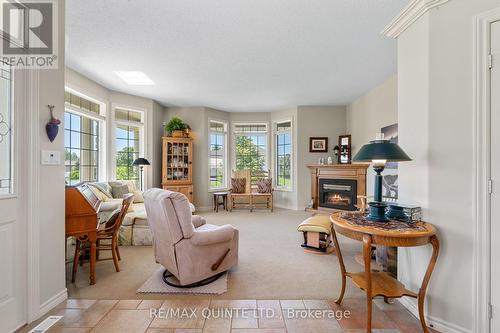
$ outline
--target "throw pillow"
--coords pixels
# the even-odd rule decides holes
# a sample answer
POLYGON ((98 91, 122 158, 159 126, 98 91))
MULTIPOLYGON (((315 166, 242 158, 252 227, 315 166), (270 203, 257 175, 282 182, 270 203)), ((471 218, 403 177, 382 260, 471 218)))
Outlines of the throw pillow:
POLYGON ((107 201, 110 198, 105 194, 98 188, 89 183, 88 186, 89 188, 94 194, 98 199, 99 200, 103 202, 107 201))
POLYGON ((128 193, 132 193, 137 190, 135 182, 132 180, 126 180, 122 182, 126 184, 127 184, 128 188, 129 186, 129 190, 130 192, 128 193))
POLYGON ((118 199, 122 199, 125 194, 130 193, 129 190, 129 188, 127 184, 122 184, 118 185, 111 185, 112 187, 112 192, 113 198, 118 199))
POLYGON ((109 184, 111 187, 112 188, 115 186, 123 185, 127 185, 129 190, 128 194, 129 193, 133 193, 136 189, 134 182, 135 181, 125 180, 119 180, 115 181, 110 181, 109 184))
POLYGON ((272 191, 272 178, 262 178, 258 180, 257 185, 257 189, 258 193, 271 193, 272 191))
POLYGON ((110 185, 108 183, 102 182, 91 182, 93 183, 88 183, 88 185, 93 187, 100 191, 101 192, 109 198, 113 198, 112 193, 111 194, 112 189, 110 185))
POLYGON ((245 193, 246 189, 246 178, 231 178, 231 189, 232 193, 241 194, 241 193, 245 193))
POLYGON ((134 198, 133 202, 136 203, 144 203, 144 200, 143 195, 141 191, 135 191, 133 192, 134 198))

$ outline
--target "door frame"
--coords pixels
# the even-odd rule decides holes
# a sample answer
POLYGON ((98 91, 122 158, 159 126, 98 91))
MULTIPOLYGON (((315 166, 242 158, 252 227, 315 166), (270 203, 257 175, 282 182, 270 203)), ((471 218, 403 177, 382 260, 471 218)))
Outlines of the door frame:
POLYGON ((34 69, 26 71, 25 79, 26 81, 25 91, 27 99, 25 109, 29 110, 27 119, 28 131, 28 135, 25 143, 29 145, 27 153, 28 162, 24 170, 26 175, 25 190, 28 202, 26 206, 27 210, 25 215, 27 223, 27 261, 28 265, 27 270, 28 274, 27 299, 27 322, 30 323, 37 319, 48 310, 41 308, 40 297, 40 260, 39 262, 40 237, 39 216, 38 218, 40 188, 39 188, 40 160, 40 124, 39 113, 40 109, 39 90, 40 70, 34 69))
MULTIPOLYGON (((39 219, 37 214, 39 206, 39 189, 38 182, 40 170, 40 162, 39 149, 40 145, 39 92, 40 69, 31 69, 27 70, 21 70, 22 84, 14 90, 14 95, 20 88, 22 95, 22 104, 18 110, 25 111, 26 115, 23 120, 26 121, 27 128, 24 137, 19 136, 16 131, 15 145, 23 145, 28 148, 22 151, 22 158, 26 159, 24 162, 19 176, 23 176, 23 180, 18 179, 16 183, 17 191, 16 196, 19 196, 20 191, 26 198, 26 209, 23 213, 22 218, 27 222, 26 247, 26 269, 27 275, 26 284, 26 306, 25 317, 26 323, 30 323, 38 318, 50 309, 42 309, 40 301, 40 259, 39 261, 40 238, 39 219)), ((0 41, 7 37, 0 33, 0 41)), ((19 151, 17 151, 15 159, 20 159, 19 151)))
POLYGON ((0 199, 16 198, 20 200, 25 200, 25 209, 18 216, 19 223, 26 223, 26 234, 24 238, 25 248, 25 261, 26 283, 24 287, 26 291, 25 299, 24 324, 29 323, 39 318, 43 314, 40 305, 39 237, 39 225, 38 212, 39 192, 38 179, 40 158, 39 154, 39 70, 21 70, 13 73, 14 80, 14 114, 15 128, 19 129, 22 124, 26 124, 26 128, 22 131, 16 130, 14 134, 14 159, 16 168, 15 185, 15 192, 0 199), (20 79, 22 83, 16 83, 20 79), (25 114, 20 116, 20 112, 25 114))
POLYGON ((473 332, 490 332, 489 308, 491 288, 490 289, 491 258, 490 254, 491 248, 490 232, 491 228, 489 183, 491 175, 491 157, 490 150, 491 146, 490 127, 491 106, 490 83, 491 74, 488 64, 488 57, 491 48, 490 37, 490 27, 492 23, 500 20, 500 7, 478 15, 474 17, 473 28, 473 107, 474 111, 473 132, 473 141, 474 175, 473 182, 474 186, 473 201, 474 226, 473 263, 474 267, 473 284, 474 295, 473 304, 474 313, 473 318, 473 332))

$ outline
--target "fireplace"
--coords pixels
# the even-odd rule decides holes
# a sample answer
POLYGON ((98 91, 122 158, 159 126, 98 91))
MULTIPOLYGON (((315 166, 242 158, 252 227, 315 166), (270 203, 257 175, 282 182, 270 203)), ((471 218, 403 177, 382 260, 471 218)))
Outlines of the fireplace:
POLYGON ((319 206, 325 208, 344 210, 352 211, 358 209, 356 208, 357 192, 357 181, 349 179, 329 179, 319 178, 319 206))

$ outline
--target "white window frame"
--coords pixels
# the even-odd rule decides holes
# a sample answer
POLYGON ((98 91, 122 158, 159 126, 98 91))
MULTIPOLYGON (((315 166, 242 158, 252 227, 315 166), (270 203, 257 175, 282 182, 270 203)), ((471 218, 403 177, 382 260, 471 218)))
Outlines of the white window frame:
MULTIPOLYGON (((146 137, 145 129, 145 125, 147 121, 146 117, 147 113, 147 109, 115 103, 111 104, 110 120, 111 118, 110 143, 110 154, 111 152, 109 173, 112 179, 116 179, 116 164, 117 160, 116 158, 117 154, 116 143, 116 131, 117 125, 139 127, 139 157, 145 157, 146 137), (117 120, 115 114, 117 109, 127 111, 131 111, 141 113, 141 121, 140 123, 132 121, 117 120)), ((141 181, 144 187, 146 176, 144 172, 142 176, 143 178, 139 180, 141 181)))
POLYGON ((239 121, 237 122, 232 122, 231 126, 232 142, 231 148, 232 152, 232 169, 236 171, 236 149, 235 144, 237 136, 260 135, 266 135, 266 142, 265 165, 265 170, 270 170, 269 166, 270 144, 269 122, 261 121, 239 121), (260 132, 251 132, 242 134, 235 131, 236 127, 243 125, 266 125, 266 133, 260 132))
POLYGON ((287 192, 292 192, 294 188, 295 179, 294 178, 294 152, 295 148, 294 135, 294 123, 292 119, 284 119, 286 120, 273 121, 273 135, 274 140, 273 143, 273 170, 275 190, 287 192), (288 121, 290 124, 290 129, 286 131, 290 134, 291 142, 291 147, 290 170, 290 186, 278 186, 277 182, 278 178, 278 150, 277 152, 278 135, 284 133, 278 131, 277 128, 278 124, 287 123, 288 121))
POLYGON ((228 152, 229 148, 228 144, 229 142, 228 138, 229 136, 229 122, 222 120, 209 118, 208 123, 208 139, 207 137, 208 145, 208 161, 209 159, 208 168, 208 192, 214 192, 228 189, 228 181, 229 169, 228 171, 229 163, 228 156, 229 156, 228 152), (210 141, 210 134, 224 134, 224 171, 223 186, 211 188, 210 184, 210 141), (221 124, 224 126, 224 132, 214 132, 210 131, 210 123, 213 122, 221 124))
POLYGON ((92 97, 72 88, 66 86, 65 91, 100 105, 99 114, 75 107, 65 102, 65 112, 72 113, 81 116, 86 117, 99 122, 99 154, 98 177, 98 181, 103 181, 107 180, 107 151, 108 153, 107 144, 107 119, 108 121, 106 102, 100 100, 92 97))

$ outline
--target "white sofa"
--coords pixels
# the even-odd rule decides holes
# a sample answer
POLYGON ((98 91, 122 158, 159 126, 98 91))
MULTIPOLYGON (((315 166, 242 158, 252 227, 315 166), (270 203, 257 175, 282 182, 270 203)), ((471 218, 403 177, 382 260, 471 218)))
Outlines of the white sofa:
MULTIPOLYGON (((121 208, 122 197, 113 197, 113 187, 127 185, 128 189, 128 193, 134 193, 134 201, 124 218, 119 234, 119 245, 152 245, 152 234, 149 227, 142 192, 137 190, 133 181, 110 181, 106 182, 91 182, 87 183, 95 195, 102 201, 101 208, 99 215, 100 219, 100 223, 105 223, 115 210, 121 208)), ((192 213, 195 211, 194 205, 190 204, 192 213)))

